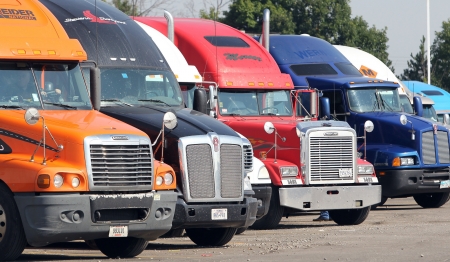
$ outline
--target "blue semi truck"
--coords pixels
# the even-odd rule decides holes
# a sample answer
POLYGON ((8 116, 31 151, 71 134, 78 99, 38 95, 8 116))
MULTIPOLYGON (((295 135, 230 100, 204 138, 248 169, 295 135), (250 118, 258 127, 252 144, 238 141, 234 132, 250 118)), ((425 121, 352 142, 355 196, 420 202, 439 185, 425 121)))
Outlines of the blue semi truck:
POLYGON ((365 158, 374 165, 379 182, 382 186, 382 199, 380 206, 389 198, 408 197, 412 196, 419 205, 425 208, 434 208, 442 206, 448 201, 450 193, 450 169, 449 130, 441 124, 420 117, 422 105, 420 99, 416 98, 414 104, 416 115, 405 113, 401 106, 397 89, 398 83, 363 77, 359 71, 334 47, 328 42, 318 38, 307 35, 270 35, 269 40, 269 50, 281 69, 281 72, 290 74, 297 89, 310 88, 319 90, 322 94, 322 100, 330 103, 330 112, 322 112, 321 117, 325 117, 348 122, 356 131, 359 137, 366 135, 367 143, 365 158), (364 134, 364 122, 371 119, 375 127, 372 133, 364 134))

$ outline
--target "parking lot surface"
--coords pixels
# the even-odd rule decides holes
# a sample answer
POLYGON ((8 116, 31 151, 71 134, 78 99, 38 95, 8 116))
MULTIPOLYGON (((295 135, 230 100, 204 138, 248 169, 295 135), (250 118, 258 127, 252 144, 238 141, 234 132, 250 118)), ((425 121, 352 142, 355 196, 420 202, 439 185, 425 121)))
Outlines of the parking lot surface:
MULTIPOLYGON (((389 199, 384 206, 370 212, 369 217, 362 224, 354 226, 339 226, 332 222, 312 222, 318 216, 317 212, 283 219, 278 228, 271 230, 247 230, 242 234, 236 235, 227 246, 213 248, 195 246, 188 237, 168 238, 161 238, 150 243, 145 251, 137 257, 132 259, 120 259, 128 261, 257 261, 276 261, 280 262, 291 261, 449 261, 450 207, 448 203, 439 209, 424 209, 417 205, 411 197, 402 199, 389 199)), ((43 248, 27 248, 18 259, 22 261, 103 261, 110 260, 99 251, 90 249, 83 241, 54 244, 43 248)))

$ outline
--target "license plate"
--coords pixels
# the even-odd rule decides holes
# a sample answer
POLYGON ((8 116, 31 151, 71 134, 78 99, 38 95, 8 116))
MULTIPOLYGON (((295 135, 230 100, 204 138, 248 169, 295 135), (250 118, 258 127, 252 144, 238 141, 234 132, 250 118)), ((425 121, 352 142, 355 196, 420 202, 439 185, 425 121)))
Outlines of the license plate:
POLYGON ((127 237, 128 235, 128 226, 110 226, 109 237, 127 237))
POLYGON ((353 173, 352 168, 342 168, 340 169, 339 170, 339 177, 343 178, 344 177, 352 177, 353 175, 353 173))
POLYGON ((226 208, 224 209, 212 209, 211 212, 211 219, 214 220, 226 220, 227 218, 227 210, 226 208))
POLYGON ((443 188, 450 188, 450 180, 444 180, 446 181, 442 181, 440 182, 440 186, 441 190, 443 188))

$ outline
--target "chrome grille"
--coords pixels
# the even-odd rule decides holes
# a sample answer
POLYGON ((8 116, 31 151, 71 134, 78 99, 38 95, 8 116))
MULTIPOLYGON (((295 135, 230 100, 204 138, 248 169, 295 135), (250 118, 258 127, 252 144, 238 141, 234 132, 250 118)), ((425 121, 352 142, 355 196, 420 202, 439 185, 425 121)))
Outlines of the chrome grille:
POLYGON ((243 177, 242 168, 242 150, 239 145, 227 144, 222 144, 220 148, 220 158, 221 180, 221 196, 224 198, 232 198, 241 197, 242 193, 242 181, 243 177))
POLYGON ((343 136, 339 137, 310 137, 310 181, 329 181, 333 180, 346 181, 354 180, 354 177, 345 177, 341 178, 339 175, 339 169, 344 168, 353 170, 354 156, 353 141, 353 137, 349 136, 343 136))
POLYGON ((244 169, 247 171, 251 171, 253 168, 253 150, 251 144, 245 144, 243 145, 244 155, 244 169))
POLYGON ((436 162, 435 147, 433 131, 428 131, 430 132, 424 132, 422 135, 422 152, 423 160, 424 164, 435 164, 436 162))
POLYGON ((109 145, 101 144, 92 144, 90 147, 90 160, 92 172, 93 186, 96 187, 110 188, 121 187, 152 186, 153 163, 150 145, 146 144, 138 144, 134 145, 126 144, 109 145))
POLYGON ((450 163, 449 141, 448 137, 448 133, 444 131, 438 131, 437 134, 437 140, 438 149, 439 163, 450 163))
POLYGON ((190 196, 193 198, 215 198, 215 192, 214 169, 213 165, 211 148, 209 144, 199 144, 195 145, 189 145, 186 147, 187 165, 189 177, 189 186, 190 196))

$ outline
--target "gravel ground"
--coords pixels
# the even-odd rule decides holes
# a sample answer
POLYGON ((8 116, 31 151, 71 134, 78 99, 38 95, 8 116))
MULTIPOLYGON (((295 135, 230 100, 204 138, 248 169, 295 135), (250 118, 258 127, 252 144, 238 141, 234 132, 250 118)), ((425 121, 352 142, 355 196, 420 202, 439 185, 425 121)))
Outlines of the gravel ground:
MULTIPOLYGON (((188 237, 168 238, 161 238, 150 243, 145 252, 133 259, 120 259, 130 261, 157 261, 161 260, 184 261, 317 261, 450 261, 447 253, 449 245, 450 206, 447 204, 438 209, 424 209, 417 205, 412 198, 389 199, 384 206, 371 212, 364 223, 354 226, 339 226, 332 222, 313 222, 312 219, 318 216, 318 212, 283 219, 278 228, 271 230, 247 230, 242 234, 235 236, 229 244, 223 247, 214 248, 200 247, 192 243, 188 237)), ((41 249, 28 248, 18 260, 51 261, 69 260, 74 261, 101 261, 108 260, 98 250, 91 250, 82 242, 71 242, 52 245, 41 249)))

